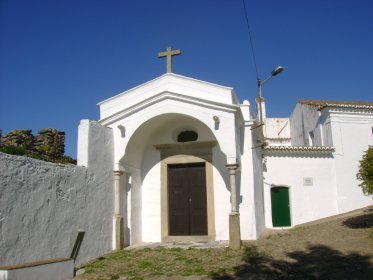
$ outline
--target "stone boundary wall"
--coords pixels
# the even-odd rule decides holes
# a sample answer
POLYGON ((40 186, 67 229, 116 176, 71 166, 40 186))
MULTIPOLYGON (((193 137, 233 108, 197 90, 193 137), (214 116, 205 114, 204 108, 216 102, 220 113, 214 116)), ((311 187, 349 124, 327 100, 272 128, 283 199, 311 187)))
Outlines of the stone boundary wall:
POLYGON ((2 145, 7 146, 21 147, 24 148, 26 152, 33 154, 37 154, 44 155, 52 159, 58 159, 64 156, 65 148, 65 132, 50 128, 46 128, 39 131, 39 133, 35 137, 32 133, 32 130, 18 129, 10 131, 9 133, 3 136, 0 135, 0 148, 2 145))
POLYGON ((85 235, 77 258, 76 265, 111 251, 112 245, 113 185, 112 162, 111 146, 112 142, 112 133, 110 129, 103 127, 96 122, 89 121, 88 126, 88 132, 94 134, 89 143, 101 161, 92 156, 92 160, 87 167, 52 163, 21 156, 17 156, 0 153, 0 265, 15 265, 21 263, 56 258, 69 258, 79 230, 85 231, 85 235))

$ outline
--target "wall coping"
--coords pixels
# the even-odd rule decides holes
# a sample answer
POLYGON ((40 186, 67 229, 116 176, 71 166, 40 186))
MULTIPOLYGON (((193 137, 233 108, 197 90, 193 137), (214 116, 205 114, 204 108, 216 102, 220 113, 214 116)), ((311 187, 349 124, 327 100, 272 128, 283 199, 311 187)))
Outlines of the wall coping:
POLYGON ((43 260, 32 262, 24 263, 15 265, 5 266, 0 266, 0 271, 3 270, 12 270, 21 269, 25 268, 38 266, 55 263, 62 262, 64 262, 72 260, 71 258, 57 258, 53 259, 43 260))

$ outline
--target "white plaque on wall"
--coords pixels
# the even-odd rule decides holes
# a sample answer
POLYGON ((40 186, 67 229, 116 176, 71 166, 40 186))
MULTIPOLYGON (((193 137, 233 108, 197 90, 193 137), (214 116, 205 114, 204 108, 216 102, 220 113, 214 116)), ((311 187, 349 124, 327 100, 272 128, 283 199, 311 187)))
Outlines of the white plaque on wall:
POLYGON ((313 186, 313 178, 311 177, 304 177, 303 180, 303 185, 306 186, 313 186))

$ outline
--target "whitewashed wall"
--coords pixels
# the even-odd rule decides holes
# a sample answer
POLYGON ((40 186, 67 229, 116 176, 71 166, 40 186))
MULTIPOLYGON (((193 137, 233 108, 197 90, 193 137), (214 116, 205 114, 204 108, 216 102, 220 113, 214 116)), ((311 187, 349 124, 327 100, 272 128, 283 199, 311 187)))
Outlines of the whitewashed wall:
POLYGON ((352 112, 348 110, 332 110, 330 113, 330 126, 332 131, 333 141, 333 145, 336 149, 335 155, 336 168, 338 204, 339 212, 342 213, 373 204, 372 196, 368 196, 364 195, 360 187, 358 186, 360 182, 355 178, 358 171, 359 162, 362 158, 363 152, 367 150, 369 145, 373 145, 373 136, 372 132, 373 124, 373 114, 372 110, 368 111, 363 110, 352 112))
POLYGON ((333 215, 338 214, 336 182, 334 160, 332 156, 320 156, 309 154, 297 154, 271 153, 269 156, 268 152, 265 157, 264 184, 265 216, 267 228, 272 228, 271 201, 270 188, 276 186, 282 186, 289 187, 291 219, 292 226, 333 215), (313 186, 305 186, 304 182, 304 178, 312 178, 313 182, 313 186))
POLYGON ((292 146, 312 146, 309 140, 309 132, 313 131, 315 138, 314 136, 313 146, 323 146, 322 131, 321 133, 322 126, 319 124, 324 120, 319 118, 320 114, 316 107, 312 106, 305 105, 298 103, 295 108, 290 118, 290 128, 291 142, 292 146))
MULTIPOLYGON (((254 185, 253 183, 254 191, 254 196, 255 218, 255 230, 256 232, 255 239, 260 237, 261 234, 264 230, 266 228, 265 223, 265 200, 263 184, 263 176, 262 153, 262 149, 258 148, 253 149, 252 158, 254 173, 253 172, 254 185)), ((254 137, 253 140, 257 140, 254 137)))
POLYGON ((216 240, 229 240, 229 214, 231 210, 230 199, 231 193, 230 195, 229 178, 229 174, 228 170, 225 166, 226 160, 222 155, 220 151, 218 153, 218 148, 214 146, 213 153, 213 178, 214 192, 215 228, 216 240))
POLYGON ((359 163, 362 157, 363 152, 367 150, 369 145, 373 145, 373 137, 372 133, 373 123, 373 111, 366 109, 356 109, 352 107, 326 107, 318 112, 316 107, 307 105, 297 104, 291 117, 291 132, 293 145, 308 145, 307 141, 309 132, 313 131, 315 137, 313 143, 314 146, 324 146, 335 147, 334 160, 335 158, 335 170, 337 193, 336 199, 338 204, 338 213, 342 213, 350 211, 354 209, 364 207, 372 204, 372 196, 365 196, 358 185, 360 182, 356 179, 359 163))
POLYGON ((96 122, 83 121, 84 129, 88 147, 96 147, 91 149, 86 161, 89 168, 79 166, 50 163, 25 157, 8 155, 0 152, 0 265, 13 265, 25 262, 54 258, 69 257, 79 229, 85 231, 85 236, 78 256, 77 263, 81 263, 110 251, 111 247, 113 202, 112 153, 112 137, 111 130, 101 126, 96 122))
POLYGON ((244 120, 244 124, 241 128, 241 137, 239 137, 241 146, 239 150, 241 154, 240 163, 240 171, 237 175, 238 198, 240 215, 240 219, 241 239, 246 240, 250 240, 257 239, 265 228, 264 219, 264 203, 262 177, 262 166, 261 162, 262 158, 261 148, 258 144, 259 135, 257 135, 258 129, 252 130, 255 116, 251 110, 248 102, 246 101, 240 106, 244 120))
POLYGON ((290 138, 290 119, 288 118, 266 118, 265 122, 264 131, 265 137, 272 138, 290 138))

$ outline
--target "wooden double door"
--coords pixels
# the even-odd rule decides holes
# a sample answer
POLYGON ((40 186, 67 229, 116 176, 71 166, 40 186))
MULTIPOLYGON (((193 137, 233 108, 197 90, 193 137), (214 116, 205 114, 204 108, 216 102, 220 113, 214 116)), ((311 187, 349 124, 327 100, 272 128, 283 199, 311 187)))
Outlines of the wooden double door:
POLYGON ((203 235, 208 235, 207 222, 207 204, 206 181, 206 172, 205 163, 190 163, 188 164, 172 164, 168 165, 168 181, 169 225, 169 235, 174 236, 203 235))

